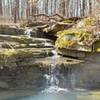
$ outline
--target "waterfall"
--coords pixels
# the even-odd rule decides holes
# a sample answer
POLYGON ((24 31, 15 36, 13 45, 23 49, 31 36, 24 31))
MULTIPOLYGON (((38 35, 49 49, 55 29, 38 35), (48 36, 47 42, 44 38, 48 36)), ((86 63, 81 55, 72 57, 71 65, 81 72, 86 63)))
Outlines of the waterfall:
POLYGON ((44 76, 46 79, 46 89, 42 92, 52 92, 50 93, 54 92, 52 93, 57 92, 62 92, 60 91, 68 92, 68 90, 60 87, 59 84, 60 82, 57 76, 60 74, 59 70, 56 64, 58 58, 60 57, 54 49, 52 52, 54 54, 51 59, 52 61, 51 60, 51 65, 49 67, 49 73, 44 75, 44 76))
POLYGON ((30 38, 31 36, 32 29, 31 28, 27 28, 24 33, 26 36, 30 38))

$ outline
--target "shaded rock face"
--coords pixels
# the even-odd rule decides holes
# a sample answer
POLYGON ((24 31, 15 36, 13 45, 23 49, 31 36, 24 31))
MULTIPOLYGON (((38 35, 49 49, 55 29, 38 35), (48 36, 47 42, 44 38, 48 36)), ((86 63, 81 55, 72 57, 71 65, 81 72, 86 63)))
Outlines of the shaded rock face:
MULTIPOLYGON (((38 28, 38 27, 32 27, 32 28, 26 27, 25 32, 24 32, 25 35, 25 32, 28 32, 28 30, 30 30, 30 32, 28 34, 30 34, 30 37, 36 37, 36 38, 46 38, 46 36, 45 34, 41 28, 38 28)), ((27 33, 26 34, 27 34, 27 33)))
POLYGON ((76 78, 76 83, 75 83, 77 88, 78 87, 79 87, 87 89, 95 89, 93 90, 97 89, 100 89, 100 75, 99 70, 100 72, 100 67, 98 63, 96 63, 96 64, 90 61, 88 62, 87 60, 84 65, 81 65, 79 69, 73 71, 76 78))
POLYGON ((16 89, 36 89, 36 88, 40 89, 38 88, 43 87, 43 76, 44 70, 37 65, 33 65, 35 66, 21 67, 17 67, 16 69, 12 70, 11 70, 7 68, 0 70, 0 88, 16 89))
MULTIPOLYGON (((0 69, 0 88, 7 89, 34 89, 38 90, 38 89, 40 90, 45 88, 47 84, 46 83, 46 79, 44 75, 50 73, 51 64, 53 63, 52 59, 50 58, 52 60, 46 59, 43 60, 43 57, 42 59, 38 59, 37 63, 34 62, 33 65, 27 66, 28 65, 21 66, 21 63, 18 64, 17 67, 9 68, 5 66, 3 69, 0 69)), ((57 76, 56 75, 57 79, 61 82, 59 82, 59 86, 63 88, 71 88, 72 86, 69 75, 71 75, 71 71, 70 68, 76 67, 74 66, 82 62, 80 62, 80 61, 72 59, 66 58, 68 59, 64 58, 60 58, 60 59, 56 61, 55 67, 54 71, 57 76), (60 60, 63 59, 62 61, 60 60)))
MULTIPOLYGON (((61 70, 62 74, 66 77, 64 78, 67 79, 66 81, 66 85, 69 89, 69 87, 73 89, 91 89, 89 90, 93 89, 95 90, 100 89, 100 63, 97 59, 96 63, 94 60, 89 59, 83 62, 83 63, 71 65, 62 66, 61 70)), ((94 59, 96 59, 95 57, 94 59)))
POLYGON ((31 34, 32 38, 33 37, 45 38, 45 36, 42 30, 43 29, 34 28, 31 34))
MULTIPOLYGON (((27 60, 26 64, 20 63, 22 62, 17 63, 17 67, 9 68, 5 66, 3 69, 1 67, 0 72, 0 88, 13 89, 33 89, 40 90, 45 88, 46 86, 46 79, 44 75, 50 73, 51 64, 53 64, 53 62, 51 58, 50 59, 44 58, 40 58, 36 59, 36 62, 34 62, 32 61, 31 65, 28 64, 29 58, 28 61, 27 60)), ((88 61, 81 61, 73 59, 66 58, 62 58, 62 57, 58 59, 57 60, 55 64, 54 63, 55 67, 54 71, 56 76, 56 77, 59 81, 59 85, 58 86, 63 88, 74 89, 78 88, 87 89, 99 89, 100 87, 100 75, 99 71, 100 69, 99 65, 100 65, 98 61, 94 63, 92 60, 88 61)))

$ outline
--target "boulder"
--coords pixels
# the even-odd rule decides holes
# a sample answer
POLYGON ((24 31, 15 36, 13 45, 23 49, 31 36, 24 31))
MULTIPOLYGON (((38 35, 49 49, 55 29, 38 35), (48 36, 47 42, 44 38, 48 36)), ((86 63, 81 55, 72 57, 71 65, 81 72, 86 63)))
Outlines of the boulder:
POLYGON ((62 51, 60 53, 62 52, 63 55, 71 56, 73 57, 77 57, 81 58, 81 56, 84 58, 83 56, 87 53, 86 52, 88 53, 99 52, 100 45, 99 47, 100 39, 100 29, 99 31, 100 26, 98 22, 99 22, 99 19, 97 19, 94 17, 89 17, 85 18, 81 19, 82 20, 76 23, 78 24, 72 25, 74 26, 69 29, 62 31, 57 32, 57 37, 58 37, 55 44, 56 44, 56 46, 58 50, 58 51, 62 51))

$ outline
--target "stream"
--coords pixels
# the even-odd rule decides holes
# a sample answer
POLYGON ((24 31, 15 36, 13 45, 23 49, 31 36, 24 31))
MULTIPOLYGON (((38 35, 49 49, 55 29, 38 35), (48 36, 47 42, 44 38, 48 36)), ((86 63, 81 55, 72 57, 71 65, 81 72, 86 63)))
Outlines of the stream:
MULTIPOLYGON (((83 96, 84 98, 89 95, 85 93, 75 92, 62 92, 64 93, 60 92, 62 93, 59 92, 57 93, 41 93, 31 96, 27 96, 19 97, 17 96, 13 98, 7 99, 4 100, 81 100, 82 99, 83 100, 83 96)), ((90 100, 95 100, 93 99, 87 99, 90 100)))

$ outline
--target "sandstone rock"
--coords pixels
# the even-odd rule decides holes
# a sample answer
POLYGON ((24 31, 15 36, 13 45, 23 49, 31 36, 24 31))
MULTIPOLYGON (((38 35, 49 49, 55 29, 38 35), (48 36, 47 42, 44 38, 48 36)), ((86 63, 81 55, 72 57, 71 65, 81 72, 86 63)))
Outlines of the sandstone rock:
POLYGON ((30 38, 26 36, 22 35, 22 36, 6 35, 0 35, 0 41, 1 47, 6 48, 13 48, 11 47, 16 48, 20 47, 18 48, 25 47, 35 47, 42 48, 51 47, 52 49, 53 45, 53 42, 52 41, 48 39, 38 38, 34 38, 30 37, 30 38))

